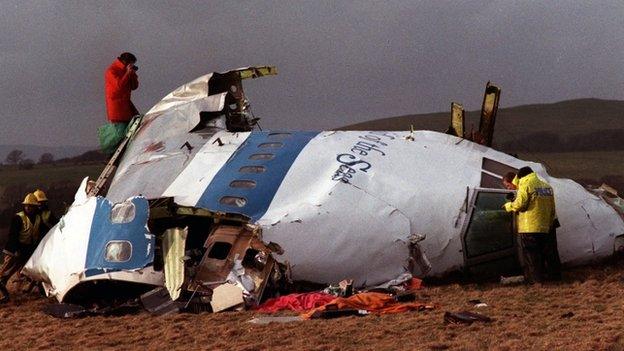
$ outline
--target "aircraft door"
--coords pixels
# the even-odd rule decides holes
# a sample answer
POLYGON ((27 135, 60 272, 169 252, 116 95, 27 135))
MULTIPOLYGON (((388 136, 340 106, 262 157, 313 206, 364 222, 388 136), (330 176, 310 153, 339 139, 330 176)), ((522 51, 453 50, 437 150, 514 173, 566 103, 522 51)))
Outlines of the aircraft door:
POLYGON ((468 214, 462 233, 462 243, 466 270, 471 276, 481 278, 497 278, 501 275, 505 276, 521 274, 521 270, 517 253, 517 242, 515 232, 514 215, 505 211, 502 207, 506 201, 506 197, 509 191, 498 189, 488 189, 476 188, 469 203, 468 214))

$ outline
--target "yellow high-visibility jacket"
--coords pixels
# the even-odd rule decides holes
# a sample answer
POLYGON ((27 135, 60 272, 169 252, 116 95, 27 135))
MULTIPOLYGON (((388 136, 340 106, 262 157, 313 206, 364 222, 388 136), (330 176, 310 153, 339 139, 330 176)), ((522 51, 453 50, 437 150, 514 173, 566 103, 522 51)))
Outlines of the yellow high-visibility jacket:
POLYGON ((539 178, 534 172, 519 179, 516 197, 513 202, 508 202, 504 205, 505 211, 518 213, 518 233, 549 233, 552 225, 556 216, 554 195, 552 187, 547 183, 539 178))
POLYGON ((19 234, 18 240, 22 244, 27 245, 31 245, 36 244, 40 236, 40 227, 41 219, 38 213, 33 224, 26 214, 23 211, 16 214, 22 219, 22 228, 19 234))

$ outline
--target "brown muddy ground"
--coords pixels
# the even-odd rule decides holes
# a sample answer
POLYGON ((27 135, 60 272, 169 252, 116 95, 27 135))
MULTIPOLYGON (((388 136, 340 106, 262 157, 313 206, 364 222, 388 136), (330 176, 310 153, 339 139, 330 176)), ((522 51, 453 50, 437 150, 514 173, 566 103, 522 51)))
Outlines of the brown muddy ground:
POLYGON ((256 325, 247 322, 259 314, 252 312, 236 312, 217 314, 185 314, 157 317, 144 313, 119 317, 89 317, 81 319, 61 320, 50 317, 40 311, 47 301, 33 295, 18 297, 8 304, 0 307, 0 350, 23 349, 119 349, 123 350, 148 349, 297 350, 431 350, 454 349, 481 350, 485 349, 508 350, 528 349, 537 350, 567 349, 582 350, 624 350, 624 261, 620 260, 612 263, 566 271, 563 283, 538 286, 502 286, 498 284, 453 284, 425 287, 421 292, 423 299, 438 304, 439 308, 429 311, 377 316, 353 317, 329 320, 315 320, 282 324, 256 325), (474 310, 496 319, 491 324, 447 325, 443 322, 444 311, 474 310), (479 299, 490 306, 476 309, 469 303, 470 299, 479 299))

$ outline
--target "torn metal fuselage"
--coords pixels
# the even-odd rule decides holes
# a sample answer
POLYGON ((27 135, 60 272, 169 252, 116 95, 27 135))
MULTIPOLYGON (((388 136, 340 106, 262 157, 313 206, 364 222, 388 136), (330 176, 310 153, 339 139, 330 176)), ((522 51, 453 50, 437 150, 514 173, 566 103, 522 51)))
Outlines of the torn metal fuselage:
MULTIPOLYGON (((279 250, 279 246, 263 244, 260 227, 249 224, 249 219, 239 214, 218 212, 213 212, 199 208, 179 206, 170 198, 153 200, 149 226, 156 231, 166 234, 174 228, 179 232, 180 227, 184 226, 184 253, 183 261, 184 273, 182 278, 168 278, 177 262, 166 258, 166 245, 157 245, 160 250, 156 254, 155 268, 165 271, 165 281, 181 281, 177 286, 182 291, 175 291, 168 284, 169 294, 175 301, 179 298, 186 305, 210 305, 212 311, 218 311, 238 307, 254 305, 259 302, 268 286, 272 289, 280 279, 284 278, 284 267, 276 263, 272 254, 279 250), (230 296, 234 290, 241 300, 234 299, 235 303, 231 304, 220 299, 219 291, 227 287, 230 296)), ((156 235, 164 239, 166 235, 156 235)))
MULTIPOLYGON (((164 285, 165 262, 181 258, 180 237, 185 235, 183 265, 171 266, 170 295, 182 301, 219 310, 261 300, 287 268, 292 279, 326 285, 353 278, 355 288, 404 282, 413 276, 439 276, 453 271, 469 269, 476 275, 514 266, 513 217, 500 208, 506 197, 499 181, 507 171, 529 166, 554 189, 560 226, 558 233, 559 252, 563 263, 578 264, 612 255, 624 232, 624 222, 611 206, 573 181, 550 177, 542 165, 522 160, 465 139, 430 131, 249 131, 250 124, 238 132, 234 117, 245 105, 233 104, 229 113, 222 112, 234 97, 231 85, 210 83, 219 74, 209 74, 176 89, 147 113, 122 158, 104 198, 78 199, 58 226, 43 241, 25 269, 28 274, 46 283, 49 292, 61 301, 74 286, 90 287, 81 277, 99 281, 97 291, 108 282, 140 284, 145 289, 164 285), (149 221, 137 226, 135 240, 153 239, 152 251, 132 251, 150 262, 139 260, 134 266, 102 267, 85 265, 90 239, 93 235, 92 217, 110 218, 107 204, 101 214, 94 211, 98 203, 121 203, 140 194, 137 204, 149 201, 149 221), (85 269, 102 268, 101 274, 85 277, 85 269)), ((104 258, 107 242, 102 238, 95 253, 104 258)), ((117 255, 124 259, 122 244, 114 245, 117 255)), ((255 70, 236 70, 239 77, 255 70)), ((116 289, 114 295, 130 289, 116 289)))

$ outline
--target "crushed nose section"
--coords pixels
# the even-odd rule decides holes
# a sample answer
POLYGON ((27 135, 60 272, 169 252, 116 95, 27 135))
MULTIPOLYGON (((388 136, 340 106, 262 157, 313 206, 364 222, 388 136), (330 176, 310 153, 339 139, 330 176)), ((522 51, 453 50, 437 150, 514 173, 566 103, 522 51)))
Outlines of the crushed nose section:
MULTIPOLYGON (((48 294, 63 302, 71 290, 80 285, 91 286, 88 282, 106 280, 112 280, 137 284, 162 285, 162 273, 155 272, 152 268, 156 240, 147 227, 149 208, 147 200, 142 197, 134 197, 122 203, 114 204, 102 197, 91 197, 77 196, 76 200, 67 213, 49 233, 35 251, 22 272, 34 279, 43 282, 48 294)), ((90 295, 82 286, 80 295, 90 295)), ((93 289, 102 290, 100 286, 93 289)))

